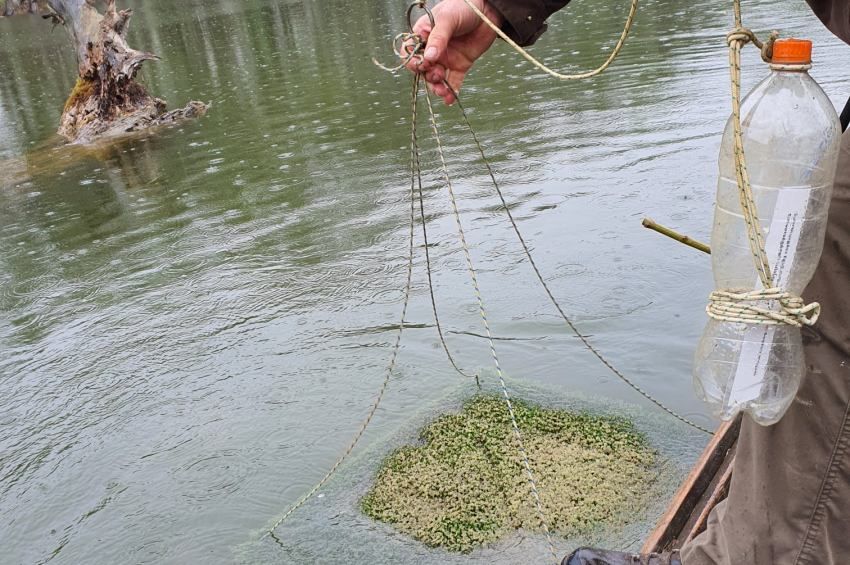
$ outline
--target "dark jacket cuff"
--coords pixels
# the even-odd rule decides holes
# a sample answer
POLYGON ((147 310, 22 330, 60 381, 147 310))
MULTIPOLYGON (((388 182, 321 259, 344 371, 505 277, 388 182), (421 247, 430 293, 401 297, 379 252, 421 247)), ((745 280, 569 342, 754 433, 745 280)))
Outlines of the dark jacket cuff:
POLYGON ((509 37, 521 46, 527 46, 533 44, 546 30, 546 19, 552 14, 568 4, 570 0, 488 0, 489 4, 502 15, 504 21, 502 29, 509 37))

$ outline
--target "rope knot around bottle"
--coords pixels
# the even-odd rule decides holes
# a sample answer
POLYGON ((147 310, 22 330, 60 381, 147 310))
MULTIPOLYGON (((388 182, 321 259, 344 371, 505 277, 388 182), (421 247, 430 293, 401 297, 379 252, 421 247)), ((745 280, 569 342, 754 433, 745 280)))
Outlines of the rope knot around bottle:
POLYGON ((711 293, 706 311, 712 319, 725 322, 734 322, 763 325, 789 325, 799 328, 816 324, 822 308, 818 302, 806 304, 801 297, 779 288, 768 288, 758 290, 744 291, 717 290, 711 293))
MULTIPOLYGON (((735 289, 717 290, 710 295, 706 311, 709 317, 719 321, 763 325, 788 325, 798 328, 815 324, 821 312, 821 306, 816 302, 806 304, 801 297, 786 290, 776 287, 765 248, 765 243, 746 164, 741 119, 741 48, 749 42, 760 49, 762 59, 772 66, 773 46, 779 34, 775 31, 762 43, 751 30, 741 24, 740 0, 735 0, 735 28, 727 34, 732 92, 732 111, 734 134, 734 153, 736 177, 739 191, 739 198, 747 233, 747 237, 762 288, 758 290, 735 289)), ((784 70, 807 70, 808 65, 777 65, 784 70)))

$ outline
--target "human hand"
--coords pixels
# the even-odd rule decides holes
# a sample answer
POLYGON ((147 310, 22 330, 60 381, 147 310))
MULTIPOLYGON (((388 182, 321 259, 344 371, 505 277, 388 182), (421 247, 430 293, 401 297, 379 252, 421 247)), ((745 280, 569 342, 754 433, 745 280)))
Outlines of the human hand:
MULTIPOLYGON (((496 33, 479 18, 463 0, 443 0, 432 9, 435 23, 432 29, 431 20, 426 16, 421 17, 414 25, 413 32, 421 36, 427 44, 421 61, 414 58, 407 66, 411 71, 423 74, 429 88, 449 105, 454 103, 466 75, 476 60, 489 49, 496 37, 496 33), (451 87, 447 87, 444 81, 451 87)), ((485 0, 470 0, 497 26, 502 26, 502 16, 485 0)))

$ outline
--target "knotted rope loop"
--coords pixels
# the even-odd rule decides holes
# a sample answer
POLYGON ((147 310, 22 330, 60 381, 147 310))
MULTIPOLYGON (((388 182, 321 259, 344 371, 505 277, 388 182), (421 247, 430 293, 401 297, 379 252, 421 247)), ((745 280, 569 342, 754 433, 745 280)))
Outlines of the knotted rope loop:
POLYGON ((751 29, 740 26, 738 26, 727 34, 726 38, 727 44, 730 48, 739 48, 748 43, 753 43, 761 52, 762 60, 767 63, 771 62, 773 51, 773 46, 779 35, 777 31, 772 31, 768 39, 763 42, 759 39, 751 29))
POLYGON ((417 65, 422 63, 423 57, 423 53, 425 46, 425 42, 422 37, 413 31, 414 23, 412 19, 414 9, 419 9, 425 12, 429 19, 432 29, 435 25, 435 21, 433 13, 427 6, 425 0, 417 0, 409 5, 406 15, 409 29, 407 32, 400 33, 394 37, 392 44, 394 54, 395 52, 402 61, 394 67, 389 67, 382 64, 374 57, 372 57, 373 64, 386 71, 391 72, 396 72, 405 68, 412 60, 417 59, 417 65))
POLYGON ((373 64, 388 72, 396 72, 403 69, 415 58, 421 62, 425 45, 424 41, 420 35, 411 32, 398 33, 394 38, 392 44, 393 50, 402 61, 394 67, 389 67, 382 64, 374 57, 372 59, 373 64))
POLYGON ((775 30, 772 30, 767 41, 762 45, 758 47, 761 51, 761 57, 764 62, 768 63, 772 62, 774 42, 779 38, 779 32, 775 30))
POLYGON ((761 43, 756 36, 753 31, 748 28, 742 27, 737 27, 729 32, 726 37, 727 43, 731 48, 734 42, 738 42, 742 45, 752 41, 757 47, 761 48, 761 43))
MULTIPOLYGON (((729 53, 734 135, 734 159, 740 202, 754 265, 763 289, 750 291, 730 290, 719 290, 711 293, 706 311, 710 318, 721 321, 766 325, 778 325, 785 324, 799 328, 814 325, 820 314, 820 305, 815 302, 807 305, 799 296, 776 287, 765 248, 765 242, 747 170, 741 121, 741 96, 740 92, 741 48, 748 43, 752 43, 760 49, 762 58, 765 62, 771 63, 774 44, 779 32, 773 31, 767 41, 761 42, 752 31, 741 24, 740 3, 735 1, 735 28, 726 35, 729 53)), ((807 70, 808 65, 770 65, 777 70, 807 70)))
MULTIPOLYGON (((765 248, 764 236, 760 223, 746 165, 741 120, 740 76, 741 72, 741 48, 748 43, 752 43, 760 49, 762 58, 765 62, 771 63, 774 44, 779 34, 774 30, 765 42, 760 41, 752 30, 741 24, 740 3, 735 1, 735 28, 727 34, 726 38, 729 48, 734 134, 734 155, 739 197, 755 268, 763 286, 762 290, 743 291, 737 290, 719 290, 711 293, 706 311, 710 318, 721 321, 765 325, 790 325, 798 328, 815 324, 822 308, 815 302, 807 305, 799 296, 776 287, 765 248)), ((811 65, 770 65, 777 70, 807 70, 811 65)))
POLYGON ((720 321, 764 325, 790 325, 798 328, 815 325, 822 307, 816 301, 806 305, 801 297, 778 288, 768 288, 754 291, 715 291, 711 293, 706 311, 710 318, 720 321), (778 303, 779 310, 771 308, 771 302, 778 303))

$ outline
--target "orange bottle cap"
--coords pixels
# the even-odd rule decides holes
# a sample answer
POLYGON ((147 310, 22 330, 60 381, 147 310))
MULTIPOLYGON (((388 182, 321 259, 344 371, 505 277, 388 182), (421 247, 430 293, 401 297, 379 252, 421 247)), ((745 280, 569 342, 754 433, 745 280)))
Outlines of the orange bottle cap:
POLYGON ((812 42, 809 40, 789 38, 777 40, 774 44, 772 58, 771 62, 775 64, 810 64, 812 60, 812 42))

